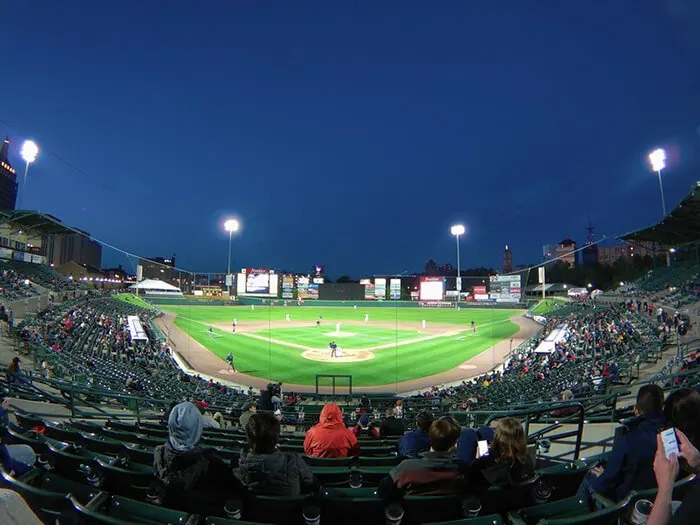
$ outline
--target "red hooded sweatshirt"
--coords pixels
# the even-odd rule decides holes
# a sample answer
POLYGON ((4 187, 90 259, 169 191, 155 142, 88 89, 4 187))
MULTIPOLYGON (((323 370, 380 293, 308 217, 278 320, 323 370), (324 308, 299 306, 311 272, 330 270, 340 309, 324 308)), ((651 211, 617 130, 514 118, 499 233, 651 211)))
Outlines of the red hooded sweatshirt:
POLYGON ((311 428, 306 434, 304 448, 306 455, 310 456, 332 458, 340 458, 359 455, 359 445, 356 437, 344 424, 340 408, 336 404, 330 403, 324 406, 320 414, 319 423, 311 428))

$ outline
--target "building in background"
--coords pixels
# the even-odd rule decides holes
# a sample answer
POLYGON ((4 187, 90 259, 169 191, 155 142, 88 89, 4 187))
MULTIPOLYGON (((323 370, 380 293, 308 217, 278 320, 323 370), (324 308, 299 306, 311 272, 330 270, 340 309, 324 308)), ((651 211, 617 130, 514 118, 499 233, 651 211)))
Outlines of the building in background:
POLYGON ((598 247, 595 241, 595 229, 589 218, 589 224, 587 228, 588 233, 586 243, 581 253, 581 258, 583 265, 593 266, 598 263, 599 255, 598 247))
POLYGON ((557 245, 555 253, 557 260, 566 263, 570 266, 575 266, 576 262, 576 242, 573 240, 568 238, 563 240, 557 245))
POLYGON ((512 258, 512 252, 507 244, 503 253, 503 273, 508 273, 512 272, 513 267, 512 258))
POLYGON ((552 264, 554 263, 553 259, 556 257, 556 253, 557 245, 555 244, 544 244, 543 247, 543 262, 550 262, 547 264, 552 264))
POLYGON ((0 148, 0 210, 15 210, 18 189, 18 185, 16 171, 9 162, 8 158, 10 139, 5 137, 0 148))
POLYGON ((652 242, 637 242, 633 243, 625 242, 623 243, 600 247, 598 260, 601 265, 608 266, 612 266, 619 258, 631 259, 635 257, 644 257, 649 256, 653 257, 656 252, 657 255, 666 251, 662 248, 655 248, 652 242))
POLYGON ((61 266, 69 262, 74 262, 82 266, 88 266, 94 268, 99 269, 101 265, 102 248, 100 244, 90 238, 90 234, 81 230, 75 229, 76 233, 46 235, 43 241, 44 251, 48 263, 57 266, 61 266))
POLYGON ((156 279, 165 281, 176 286, 180 287, 180 279, 182 278, 187 280, 191 278, 190 274, 181 275, 182 272, 175 269, 175 254, 171 257, 166 258, 160 257, 145 258, 139 260, 138 264, 142 266, 142 280, 149 279, 156 279))

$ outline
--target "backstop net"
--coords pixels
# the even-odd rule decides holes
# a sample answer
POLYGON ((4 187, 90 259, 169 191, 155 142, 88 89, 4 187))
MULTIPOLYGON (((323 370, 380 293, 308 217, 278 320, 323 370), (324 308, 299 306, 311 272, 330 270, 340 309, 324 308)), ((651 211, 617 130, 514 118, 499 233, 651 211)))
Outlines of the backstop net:
POLYGON ((352 375, 338 375, 316 374, 315 385, 315 390, 316 394, 323 393, 337 395, 352 395, 352 375))

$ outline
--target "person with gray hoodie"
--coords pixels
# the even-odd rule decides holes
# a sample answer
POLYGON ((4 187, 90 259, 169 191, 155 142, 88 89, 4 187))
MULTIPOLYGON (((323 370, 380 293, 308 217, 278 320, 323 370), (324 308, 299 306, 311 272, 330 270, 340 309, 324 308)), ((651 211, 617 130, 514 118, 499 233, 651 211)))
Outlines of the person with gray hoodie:
POLYGON ((263 412, 251 413, 246 426, 246 431, 249 447, 248 453, 241 456, 238 467, 234 472, 244 488, 255 494, 281 496, 295 496, 316 491, 320 485, 303 459, 300 454, 280 451, 277 446, 280 432, 280 423, 272 414, 263 412))
POLYGON ((202 449, 199 444, 203 428, 202 417, 198 408, 190 402, 184 402, 173 407, 168 418, 168 441, 164 444, 154 448, 154 470, 157 481, 152 489, 152 498, 155 503, 196 514, 209 515, 218 515, 223 509, 225 502, 240 492, 240 486, 231 469, 216 453, 214 449, 202 449))

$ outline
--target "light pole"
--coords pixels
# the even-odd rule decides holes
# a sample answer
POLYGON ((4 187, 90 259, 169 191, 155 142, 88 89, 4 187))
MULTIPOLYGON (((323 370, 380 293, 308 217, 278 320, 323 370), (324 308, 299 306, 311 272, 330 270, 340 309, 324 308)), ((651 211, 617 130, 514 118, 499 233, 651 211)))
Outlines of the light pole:
MULTIPOLYGON (((20 154, 22 158, 26 163, 21 192, 19 201, 22 202, 24 196, 29 166, 32 163, 36 160, 39 151, 38 147, 35 142, 30 140, 26 140, 23 144, 21 149, 20 154)), ((18 209, 22 209, 21 208, 18 204, 18 209)))
POLYGON ((464 225, 459 224, 451 226, 450 233, 456 237, 457 251, 457 269, 456 288, 458 292, 458 302, 459 300, 459 294, 461 291, 461 277, 460 258, 459 239, 461 234, 462 236, 465 232, 465 228, 464 225))
POLYGON ((231 274, 231 251, 232 233, 239 230, 239 222, 235 219, 229 219, 224 222, 224 228, 229 234, 229 246, 228 255, 227 276, 226 278, 228 282, 227 286, 229 294, 229 299, 231 296, 231 281, 232 283, 231 274))
POLYGON ((652 169, 656 172, 658 176, 661 198, 663 218, 666 216, 666 210, 664 194, 661 173, 666 166, 666 158, 667 158, 665 150, 661 148, 658 148, 647 155, 652 169))

